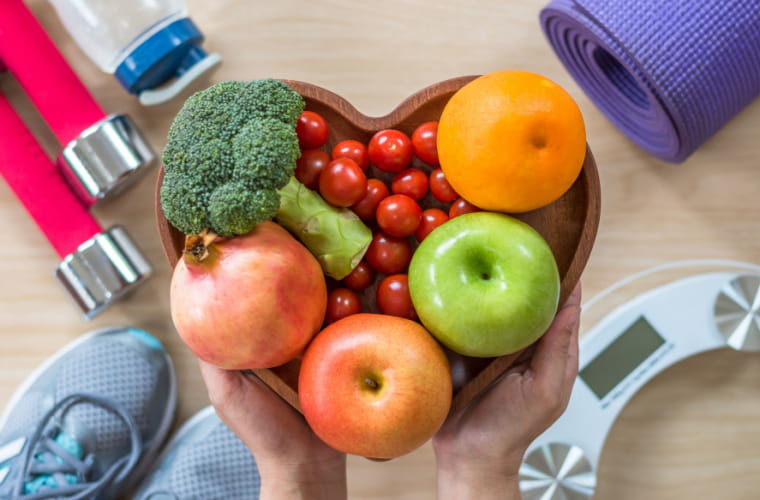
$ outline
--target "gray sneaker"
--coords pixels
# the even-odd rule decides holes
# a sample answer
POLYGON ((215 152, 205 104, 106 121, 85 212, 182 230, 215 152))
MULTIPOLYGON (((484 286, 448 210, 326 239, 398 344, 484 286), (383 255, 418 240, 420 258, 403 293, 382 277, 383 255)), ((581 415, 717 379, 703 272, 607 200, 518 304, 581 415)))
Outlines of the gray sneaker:
POLYGON ((154 459, 171 426, 176 406, 176 380, 172 363, 159 341, 144 331, 130 328, 109 328, 85 334, 58 352, 33 373, 14 394, 0 419, 0 500, 68 499, 113 499, 135 483, 154 459))
POLYGON ((245 446, 218 417, 212 407, 207 407, 199 412, 185 423, 171 440, 157 462, 154 471, 147 477, 135 496, 134 500, 226 500, 259 499, 260 479, 256 464, 250 452, 245 446))

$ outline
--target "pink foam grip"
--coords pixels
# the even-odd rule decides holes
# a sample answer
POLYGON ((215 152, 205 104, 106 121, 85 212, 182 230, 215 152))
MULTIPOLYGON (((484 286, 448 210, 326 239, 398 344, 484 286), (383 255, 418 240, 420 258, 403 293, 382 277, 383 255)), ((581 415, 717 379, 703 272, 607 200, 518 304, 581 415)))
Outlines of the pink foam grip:
POLYGON ((101 231, 99 224, 75 196, 66 183, 55 165, 49 158, 4 96, 0 93, 0 173, 14 192, 59 255, 63 257, 75 251, 77 247, 101 231))
POLYGON ((16 78, 63 146, 67 145, 88 127, 105 117, 104 112, 68 64, 38 21, 21 0, 0 0, 0 60, 16 78))

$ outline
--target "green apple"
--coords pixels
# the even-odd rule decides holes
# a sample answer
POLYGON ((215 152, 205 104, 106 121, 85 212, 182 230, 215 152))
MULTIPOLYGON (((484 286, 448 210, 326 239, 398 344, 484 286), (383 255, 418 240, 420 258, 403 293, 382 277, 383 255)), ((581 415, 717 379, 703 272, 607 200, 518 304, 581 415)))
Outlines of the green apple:
POLYGON ((476 212, 454 217, 431 232, 415 251, 409 267, 408 278, 411 299, 421 322, 441 343, 457 353, 474 357, 497 357, 515 352, 531 344, 543 334, 551 323, 557 311, 560 285, 559 273, 552 251, 542 236, 526 223, 507 215, 490 212, 476 212))

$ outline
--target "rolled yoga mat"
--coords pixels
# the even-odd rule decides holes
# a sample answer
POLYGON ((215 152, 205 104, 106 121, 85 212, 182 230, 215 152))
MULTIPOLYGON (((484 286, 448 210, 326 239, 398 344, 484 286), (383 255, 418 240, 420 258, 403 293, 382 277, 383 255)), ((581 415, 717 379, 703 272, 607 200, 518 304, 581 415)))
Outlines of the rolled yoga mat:
POLYGON ((575 80, 607 118, 636 144, 659 159, 675 163, 682 162, 760 94, 760 0, 554 0, 541 11, 540 22, 546 36, 560 59, 575 80))

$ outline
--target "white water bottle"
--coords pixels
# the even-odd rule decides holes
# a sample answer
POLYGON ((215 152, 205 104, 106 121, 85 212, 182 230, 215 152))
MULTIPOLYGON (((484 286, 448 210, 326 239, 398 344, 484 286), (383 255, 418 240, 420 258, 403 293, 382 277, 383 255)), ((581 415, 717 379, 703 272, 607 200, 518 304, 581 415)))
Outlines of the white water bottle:
POLYGON ((207 54, 201 47, 203 35, 189 18, 183 0, 132 0, 125 2, 110 0, 50 0, 65 27, 84 52, 104 71, 113 74, 129 92, 137 95, 144 105, 154 105, 168 101, 188 86, 191 82, 217 65, 221 59, 218 54, 207 54))

